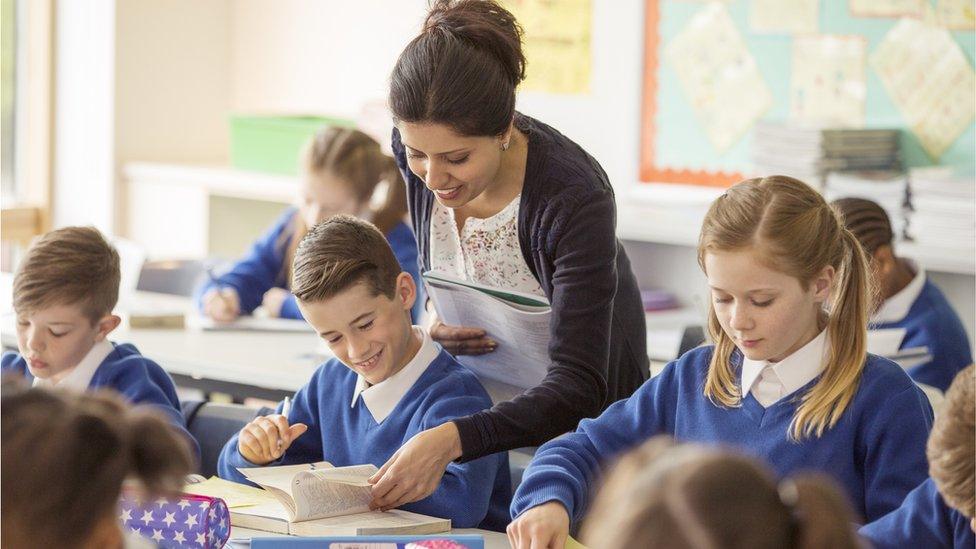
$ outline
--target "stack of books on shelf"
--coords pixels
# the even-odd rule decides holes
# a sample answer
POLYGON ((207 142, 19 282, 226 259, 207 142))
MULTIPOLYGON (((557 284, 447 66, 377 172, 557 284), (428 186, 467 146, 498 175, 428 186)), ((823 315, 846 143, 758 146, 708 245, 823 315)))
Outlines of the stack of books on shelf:
POLYGON ((901 160, 899 142, 899 129, 860 129, 807 127, 780 122, 762 121, 754 129, 752 157, 754 173, 761 176, 778 174, 792 176, 818 188, 822 186, 826 175, 836 171, 897 171, 901 169, 901 160))
POLYGON ((957 253, 972 256, 976 239, 976 177, 972 173, 964 174, 950 167, 913 168, 909 173, 910 185, 910 200, 912 208, 909 219, 909 235, 917 244, 930 248, 944 249, 947 253, 957 253))
POLYGON ((880 205, 886 212, 890 220, 896 240, 902 239, 905 235, 907 223, 908 176, 902 171, 863 171, 861 172, 832 172, 827 174, 824 192, 826 200, 831 201, 842 198, 854 197, 868 199, 880 205))

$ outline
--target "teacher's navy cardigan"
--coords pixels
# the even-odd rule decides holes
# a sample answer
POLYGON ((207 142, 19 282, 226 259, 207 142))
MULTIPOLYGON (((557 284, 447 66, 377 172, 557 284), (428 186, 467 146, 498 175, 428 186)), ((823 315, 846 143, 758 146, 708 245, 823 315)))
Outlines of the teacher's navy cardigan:
MULTIPOLYGON (((551 304, 550 344, 548 350, 551 363, 544 381, 511 400, 498 403, 492 409, 454 420, 460 432, 463 461, 514 448, 539 445, 560 434, 574 429, 581 419, 596 416, 610 404, 632 394, 649 376, 644 313, 637 283, 628 258, 615 233, 616 213, 614 193, 606 174, 597 161, 567 137, 545 124, 516 112, 514 125, 528 137, 528 155, 517 223, 519 243, 523 257, 551 304)), ((407 184, 409 211, 418 245, 421 273, 430 270, 429 246, 431 213, 435 198, 422 180, 410 171, 398 129, 393 129, 392 144, 395 158, 407 184)))

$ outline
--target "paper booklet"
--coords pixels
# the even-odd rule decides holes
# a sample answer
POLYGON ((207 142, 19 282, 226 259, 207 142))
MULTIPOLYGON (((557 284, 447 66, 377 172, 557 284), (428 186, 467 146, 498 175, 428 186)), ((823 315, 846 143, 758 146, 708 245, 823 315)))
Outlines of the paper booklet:
POLYGON ((314 333, 314 329, 304 320, 283 318, 257 317, 251 316, 241 316, 232 321, 216 321, 208 317, 199 316, 192 319, 192 325, 206 331, 245 331, 278 332, 314 333))
POLYGON ((932 357, 927 346, 899 349, 907 332, 906 328, 886 328, 882 329, 869 329, 867 336, 867 352, 883 356, 897 363, 905 370, 931 361, 932 357))
POLYGON ((264 490, 215 478, 196 484, 187 485, 184 492, 220 497, 228 504, 232 525, 279 533, 309 536, 334 535, 369 535, 432 534, 450 531, 451 520, 396 509, 385 512, 368 510, 371 486, 365 481, 379 469, 370 464, 345 467, 332 467, 327 461, 308 464, 237 469, 249 480, 261 486, 264 490))
POLYGON ((485 286, 436 271, 427 271, 423 276, 427 290, 441 321, 448 325, 476 327, 484 329, 488 336, 499 344, 493 352, 482 355, 460 355, 456 357, 458 361, 473 371, 478 377, 511 387, 517 392, 538 385, 546 374, 550 362, 549 355, 551 309, 546 299, 535 295, 485 286))

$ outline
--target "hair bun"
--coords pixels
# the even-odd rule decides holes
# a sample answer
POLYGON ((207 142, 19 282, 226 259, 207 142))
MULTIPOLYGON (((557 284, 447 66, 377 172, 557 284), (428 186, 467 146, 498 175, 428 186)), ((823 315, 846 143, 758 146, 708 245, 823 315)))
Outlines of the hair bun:
POLYGON ((431 7, 424 24, 422 34, 438 33, 464 42, 494 57, 499 63, 514 87, 524 79, 526 62, 522 49, 522 28, 512 14, 493 0, 437 0, 431 7))

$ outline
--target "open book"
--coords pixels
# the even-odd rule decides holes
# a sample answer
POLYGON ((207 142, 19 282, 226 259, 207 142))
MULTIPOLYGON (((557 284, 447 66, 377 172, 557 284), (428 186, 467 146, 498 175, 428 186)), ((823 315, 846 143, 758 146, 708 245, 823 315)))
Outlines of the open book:
POLYGON ((460 355, 456 359, 470 369, 480 378, 515 388, 517 392, 538 385, 544 377, 550 363, 548 352, 551 311, 546 299, 530 294, 494 288, 463 280, 441 272, 429 271, 422 275, 430 297, 441 320, 447 325, 478 327, 484 329, 490 338, 498 342, 498 346, 493 352, 478 356, 460 355))
POLYGON ((441 533, 450 530, 452 521, 401 510, 382 512, 368 510, 371 486, 365 481, 378 470, 373 464, 337 468, 324 461, 310 464, 238 469, 250 480, 265 490, 214 478, 199 484, 186 485, 185 492, 220 497, 226 501, 230 512, 232 525, 286 534, 310 536, 339 535, 417 535, 441 533))

